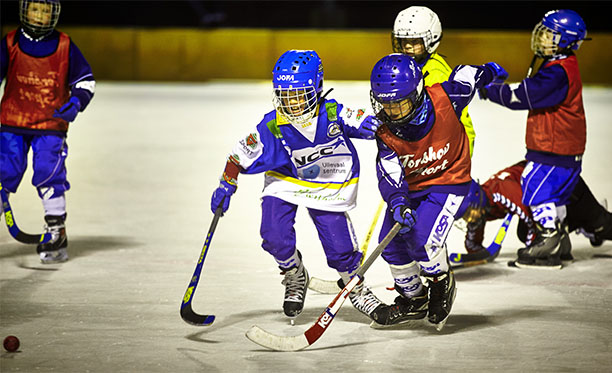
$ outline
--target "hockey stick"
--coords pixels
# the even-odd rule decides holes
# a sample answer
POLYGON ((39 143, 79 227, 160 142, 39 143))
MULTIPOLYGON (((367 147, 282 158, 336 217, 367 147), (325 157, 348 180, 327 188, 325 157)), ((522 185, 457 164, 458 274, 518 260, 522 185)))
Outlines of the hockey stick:
POLYGON ((449 256, 449 261, 454 268, 461 267, 466 267, 489 263, 493 261, 498 256, 501 249, 501 245, 506 235, 509 226, 513 217, 513 213, 508 213, 505 217, 492 243, 485 249, 478 252, 465 254, 457 253, 451 253, 449 256))
POLYGON ((216 210, 206 238, 192 278, 183 298, 180 311, 181 316, 184 321, 190 324, 200 326, 209 326, 215 321, 215 315, 201 315, 194 312, 192 308, 192 299, 198 284, 203 265, 211 240, 219 219, 223 212, 222 209, 222 202, 216 210))
MULTIPOLYGON (((336 281, 330 280, 324 280, 316 277, 312 277, 309 282, 308 288, 322 294, 335 294, 341 289, 336 281)), ((385 205, 385 201, 381 200, 378 207, 370 227, 363 244, 361 248, 362 256, 360 264, 363 264, 366 255, 370 240, 377 223, 379 216, 385 205)))
POLYGON ((246 337, 253 342, 267 348, 278 351, 296 351, 304 349, 316 342, 327 329, 335 317, 344 302, 352 291, 358 284, 362 280, 365 273, 403 226, 397 222, 391 230, 363 264, 359 268, 355 274, 345 287, 339 292, 315 322, 302 334, 295 336, 280 336, 270 333, 255 325, 250 328, 246 333, 246 337))
POLYGON ((51 233, 35 234, 35 235, 26 233, 21 231, 17 225, 15 221, 11 206, 8 200, 8 197, 0 182, 0 197, 2 204, 2 208, 5 218, 6 224, 11 235, 18 241, 22 243, 29 244, 45 243, 51 240, 51 233))

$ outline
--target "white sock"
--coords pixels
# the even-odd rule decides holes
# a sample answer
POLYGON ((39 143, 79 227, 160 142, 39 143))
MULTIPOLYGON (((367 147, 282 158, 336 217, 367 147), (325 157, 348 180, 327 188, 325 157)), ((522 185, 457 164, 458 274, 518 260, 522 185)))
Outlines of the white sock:
POLYGON ((406 297, 411 298, 417 296, 422 292, 423 286, 419 274, 419 268, 415 261, 408 264, 399 266, 397 265, 391 265, 389 266, 396 285, 401 289, 401 291, 406 297))
POLYGON ((49 199, 43 199, 42 201, 45 213, 45 215, 62 216, 66 214, 66 203, 65 196, 61 195, 63 196, 49 199))

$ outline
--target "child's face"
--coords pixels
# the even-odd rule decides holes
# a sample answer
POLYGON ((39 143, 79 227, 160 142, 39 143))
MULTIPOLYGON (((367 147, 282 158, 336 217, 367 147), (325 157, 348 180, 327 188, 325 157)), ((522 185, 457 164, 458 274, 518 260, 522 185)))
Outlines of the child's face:
POLYGON ((305 90, 303 89, 296 89, 294 90, 289 90, 283 91, 281 98, 283 105, 286 109, 291 115, 297 116, 301 115, 305 111, 307 102, 305 90))
POLYGON ((538 35, 539 39, 538 41, 540 46, 549 47, 550 51, 553 55, 556 51, 556 48, 554 42, 554 34, 553 32, 549 30, 545 30, 538 35))
POLYGON ((33 25, 40 26, 46 26, 50 25, 51 20, 52 16, 52 5, 50 4, 36 2, 32 2, 28 5, 27 14, 28 22, 33 25))
POLYGON ((425 52, 425 48, 424 43, 422 38, 403 38, 400 40, 403 53, 408 55, 411 57, 415 58, 424 54, 425 52))
POLYGON ((383 109, 388 116, 393 120, 398 120, 403 118, 410 114, 413 108, 412 101, 407 98, 397 102, 383 102, 382 105, 383 109))

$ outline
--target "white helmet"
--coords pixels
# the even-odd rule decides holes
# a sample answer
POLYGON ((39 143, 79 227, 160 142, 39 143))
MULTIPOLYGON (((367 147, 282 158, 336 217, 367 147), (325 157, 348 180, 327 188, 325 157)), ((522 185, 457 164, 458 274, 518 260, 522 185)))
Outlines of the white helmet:
POLYGON ((436 13, 424 6, 412 6, 398 13, 395 21, 392 36, 393 48, 395 53, 402 53, 401 44, 398 39, 405 38, 422 38, 426 51, 431 54, 437 49, 442 38, 442 29, 440 21, 436 13))

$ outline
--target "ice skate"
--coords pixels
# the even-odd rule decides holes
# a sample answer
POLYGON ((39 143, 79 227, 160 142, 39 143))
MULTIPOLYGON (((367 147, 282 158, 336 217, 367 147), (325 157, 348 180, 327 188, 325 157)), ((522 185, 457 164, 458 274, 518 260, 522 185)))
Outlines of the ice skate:
POLYGON ((549 228, 541 228, 541 229, 532 245, 526 248, 519 249, 517 253, 518 257, 514 264, 518 267, 523 268, 554 269, 562 269, 562 263, 561 257, 563 248, 566 259, 571 255, 571 244, 566 232, 562 229, 560 224, 557 223, 557 229, 549 228))
MULTIPOLYGON (((386 305, 376 297, 372 291, 365 285, 363 279, 353 290, 349 295, 349 298, 354 307, 359 311, 370 318, 373 318, 373 314, 386 305)), ((344 289, 345 285, 342 279, 338 279, 338 286, 344 289)))
POLYGON ((371 317, 374 321, 369 325, 373 328, 385 328, 397 325, 404 324, 424 319, 427 314, 428 308, 428 296, 425 287, 420 294, 412 298, 408 298, 403 295, 400 295, 395 298, 395 303, 391 305, 384 305, 376 310, 371 317))
POLYGON ((56 216, 48 215, 44 217, 46 222, 45 229, 45 233, 51 233, 52 237, 50 241, 37 245, 37 252, 39 253, 40 259, 43 264, 50 264, 63 262, 68 260, 67 247, 68 243, 65 229, 64 218, 63 216, 56 216))
POLYGON ((302 262, 298 267, 294 267, 281 273, 285 275, 282 284, 285 285, 285 291, 283 309, 286 316, 293 317, 298 316, 303 310, 309 279, 308 273, 302 262))
POLYGON ((434 275, 428 275, 426 276, 429 286, 429 295, 428 318, 429 322, 435 325, 437 330, 441 331, 445 324, 451 311, 456 294, 456 289, 454 275, 452 269, 447 272, 441 273, 434 275))

